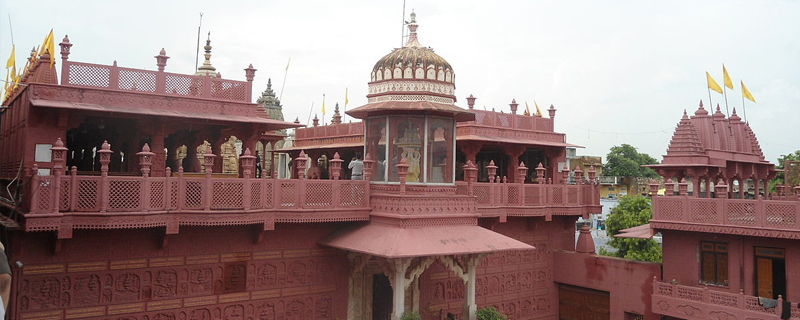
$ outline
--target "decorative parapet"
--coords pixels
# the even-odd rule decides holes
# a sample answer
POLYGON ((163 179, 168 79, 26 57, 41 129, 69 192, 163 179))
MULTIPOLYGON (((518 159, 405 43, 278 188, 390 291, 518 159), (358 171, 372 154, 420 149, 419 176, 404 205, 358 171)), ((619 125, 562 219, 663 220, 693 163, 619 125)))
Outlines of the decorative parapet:
POLYGON ((461 181, 456 181, 456 195, 472 195, 476 197, 477 212, 484 216, 499 216, 503 222, 507 216, 543 216, 549 221, 553 215, 573 215, 586 217, 590 214, 601 213, 598 187, 593 184, 580 185, 548 184, 501 183, 489 182, 473 183, 461 181))
MULTIPOLYGON (((659 314, 688 320, 721 319, 757 319, 764 320, 779 319, 783 303, 788 303, 779 298, 777 306, 770 308, 765 308, 760 305, 758 297, 745 295, 741 292, 737 294, 711 289, 707 287, 697 287, 661 282, 654 279, 651 300, 652 312, 659 314)), ((791 307, 791 318, 800 317, 800 309, 796 305, 791 307)))
POLYGON ((688 196, 668 196, 666 197, 653 197, 653 218, 650 222, 652 228, 700 232, 707 232, 795 239, 800 239, 800 201, 794 200, 771 200, 755 199, 751 200, 718 198, 699 198, 688 196))

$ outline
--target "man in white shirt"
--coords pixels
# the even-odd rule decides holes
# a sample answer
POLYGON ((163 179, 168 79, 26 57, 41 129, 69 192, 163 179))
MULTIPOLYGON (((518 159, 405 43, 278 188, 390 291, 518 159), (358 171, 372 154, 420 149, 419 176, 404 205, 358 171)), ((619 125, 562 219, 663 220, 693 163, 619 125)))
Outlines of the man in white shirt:
POLYGON ((348 166, 349 169, 352 169, 351 174, 351 180, 362 180, 363 168, 362 154, 359 151, 354 158, 351 161, 348 166))

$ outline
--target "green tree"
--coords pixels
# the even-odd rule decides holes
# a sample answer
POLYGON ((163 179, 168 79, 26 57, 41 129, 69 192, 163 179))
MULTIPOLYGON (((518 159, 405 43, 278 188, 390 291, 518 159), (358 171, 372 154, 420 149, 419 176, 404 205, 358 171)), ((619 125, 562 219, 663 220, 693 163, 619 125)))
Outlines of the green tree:
POLYGON ((797 186, 800 182, 800 168, 794 168, 790 169, 788 180, 785 176, 783 169, 786 161, 800 161, 800 150, 798 150, 793 153, 782 155, 777 159, 776 168, 779 172, 774 179, 770 181, 769 185, 771 192, 775 192, 775 186, 778 184, 788 184, 793 186, 797 186))
POLYGON ((641 153, 633 146, 626 144, 612 147, 606 157, 606 163, 603 168, 603 175, 608 176, 637 177, 656 178, 660 176, 652 169, 650 168, 640 167, 643 165, 658 164, 657 160, 647 154, 641 153))
POLYGON ((496 309, 492 306, 487 306, 477 311, 477 319, 482 320, 508 320, 507 316, 501 313, 496 309))
POLYGON ((646 224, 648 223, 652 216, 652 209, 649 199, 638 195, 620 197, 618 205, 610 210, 611 212, 606 221, 607 232, 613 239, 607 244, 618 250, 615 252, 609 252, 602 247, 599 254, 643 261, 662 263, 662 248, 655 240, 651 239, 617 238, 613 237, 621 230, 646 224))

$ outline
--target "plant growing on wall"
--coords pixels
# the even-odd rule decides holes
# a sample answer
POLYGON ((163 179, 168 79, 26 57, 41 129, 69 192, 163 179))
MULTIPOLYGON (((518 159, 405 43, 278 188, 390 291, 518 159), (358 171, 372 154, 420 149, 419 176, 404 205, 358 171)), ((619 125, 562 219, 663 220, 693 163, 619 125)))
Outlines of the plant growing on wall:
POLYGON ((419 313, 414 311, 407 311, 403 312, 400 319, 403 320, 421 320, 421 317, 419 313))
POLYGON ((652 208, 649 199, 638 195, 625 196, 620 197, 618 205, 612 209, 605 223, 607 228, 608 235, 613 239, 607 243, 618 250, 615 252, 610 252, 601 247, 599 254, 603 255, 650 262, 662 263, 662 248, 654 239, 613 238, 621 230, 647 224, 652 217, 652 208))
POLYGON ((508 320, 507 316, 499 312, 498 310, 491 306, 487 306, 477 311, 477 319, 482 320, 508 320))

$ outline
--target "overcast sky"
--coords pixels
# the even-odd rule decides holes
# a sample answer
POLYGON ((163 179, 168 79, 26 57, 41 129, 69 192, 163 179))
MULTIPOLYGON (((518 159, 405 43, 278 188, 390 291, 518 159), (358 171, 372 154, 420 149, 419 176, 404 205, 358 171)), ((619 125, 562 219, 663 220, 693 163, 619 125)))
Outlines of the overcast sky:
MULTIPOLYGON (((605 156, 611 146, 627 143, 660 160, 684 109, 694 113, 701 98, 708 109, 706 70, 722 85, 722 63, 726 65, 736 87, 728 92, 728 105, 744 118, 739 80, 743 80, 759 103, 745 102, 748 121, 758 137, 767 159, 775 163, 778 156, 800 149, 798 134, 800 91, 800 1, 426 1, 406 1, 406 18, 413 8, 417 14, 419 41, 446 59, 455 68, 457 105, 466 108, 466 97, 472 94, 478 98, 475 107, 508 111, 512 98, 521 104, 537 102, 543 109, 552 104, 558 109, 555 130, 566 133, 568 142, 587 147, 578 154, 605 156)), ((349 88, 349 109, 365 104, 370 72, 376 61, 401 45, 403 1, 62 1, 0 1, 0 58, 7 59, 11 49, 8 16, 12 21, 18 61, 23 61, 33 46, 39 45, 52 27, 58 43, 68 33, 73 45, 70 60, 110 65, 116 59, 120 66, 156 70, 154 57, 163 46, 170 57, 166 71, 186 74, 194 71, 199 13, 203 12, 202 39, 210 30, 213 48, 212 63, 225 78, 244 80, 244 70, 251 62, 257 69, 253 101, 266 87, 268 77, 283 100, 285 119, 307 121, 312 104, 319 117, 323 93, 326 93, 327 122, 337 101, 343 109, 345 88, 349 88), (288 77, 283 73, 291 56, 288 77)), ((726 110, 723 96, 711 91, 711 101, 726 110)))

